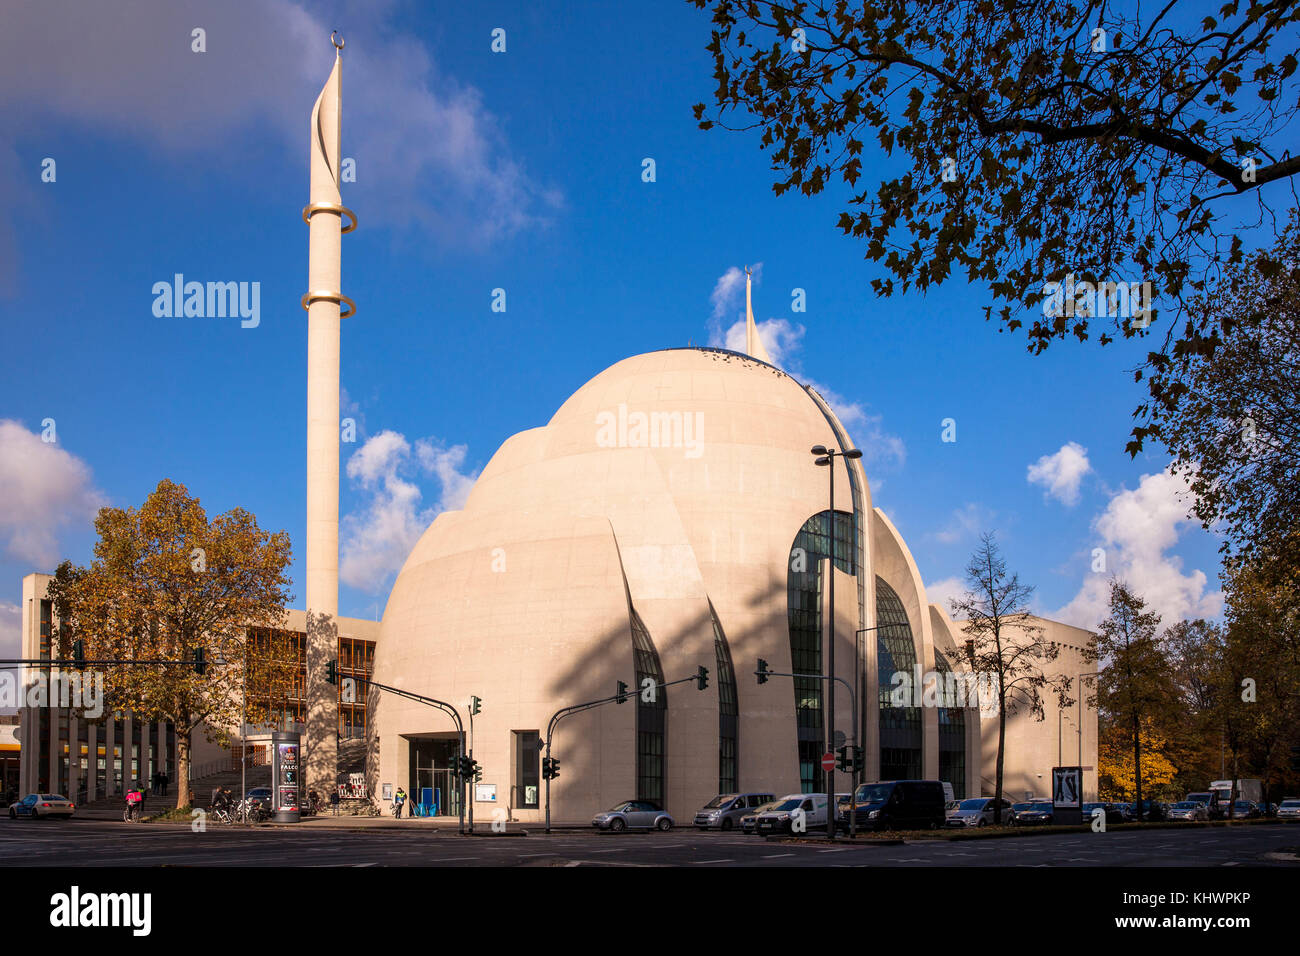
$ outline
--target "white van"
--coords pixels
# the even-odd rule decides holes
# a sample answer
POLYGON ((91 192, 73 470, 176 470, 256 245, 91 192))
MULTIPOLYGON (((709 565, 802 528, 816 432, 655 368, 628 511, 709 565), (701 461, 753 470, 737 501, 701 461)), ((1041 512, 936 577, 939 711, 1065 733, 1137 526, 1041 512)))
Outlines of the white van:
POLYGON ((827 824, 827 797, 825 793, 814 794, 794 793, 781 798, 775 807, 757 817, 755 824, 755 833, 762 835, 796 832, 795 827, 798 822, 800 832, 825 831, 827 824))

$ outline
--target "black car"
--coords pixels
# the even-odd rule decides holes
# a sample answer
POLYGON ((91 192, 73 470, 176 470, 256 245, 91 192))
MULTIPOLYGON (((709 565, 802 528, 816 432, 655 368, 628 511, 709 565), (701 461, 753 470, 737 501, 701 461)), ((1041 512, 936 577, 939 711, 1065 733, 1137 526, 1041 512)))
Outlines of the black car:
POLYGON ((1123 814, 1117 805, 1100 802, 1088 802, 1081 805, 1083 823, 1090 825, 1093 821, 1095 811, 1099 809, 1103 811, 1106 825, 1119 824, 1126 822, 1123 814))
MULTIPOLYGON (((1152 800, 1142 800, 1142 817, 1144 821, 1155 822, 1168 820, 1168 805, 1162 801, 1152 800)), ((1132 821, 1137 819, 1137 812, 1135 803, 1122 804, 1122 808, 1126 821, 1132 821)))
POLYGON ((1054 821, 1054 808, 1051 801, 1034 801, 1021 809, 1017 807, 1015 815, 1011 820, 1011 824, 1017 827, 1028 826, 1051 825, 1054 821))
POLYGON ((841 804, 837 818, 838 828, 848 831, 850 823, 849 811, 856 809, 856 824, 858 829, 869 830, 897 829, 938 829, 944 826, 946 801, 943 785, 940 781, 904 780, 859 785, 852 796, 852 800, 841 804))

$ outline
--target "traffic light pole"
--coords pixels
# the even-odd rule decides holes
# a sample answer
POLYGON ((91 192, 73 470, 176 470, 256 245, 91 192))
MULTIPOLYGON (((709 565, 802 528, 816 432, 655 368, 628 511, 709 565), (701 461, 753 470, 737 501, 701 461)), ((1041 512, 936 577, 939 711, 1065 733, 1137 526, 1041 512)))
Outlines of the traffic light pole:
MULTIPOLYGON (((853 713, 857 713, 856 694, 853 687, 842 677, 817 674, 780 672, 767 670, 764 666, 754 672, 760 679, 761 683, 774 676, 838 682, 844 685, 850 696, 853 713)), ((850 798, 850 837, 856 837, 856 799, 850 798)), ((833 791, 828 797, 828 820, 835 820, 833 796, 833 791)), ((855 753, 857 748, 856 720, 851 739, 855 753)), ((833 832, 834 823, 829 823, 828 833, 833 832)))
MULTIPOLYGON (((613 702, 621 703, 637 695, 622 689, 624 685, 620 682, 619 692, 608 697, 562 708, 551 717, 547 727, 544 766, 551 766, 552 739, 554 731, 560 720, 571 715, 613 702)), ((707 685, 708 670, 701 666, 693 676, 653 685, 658 689, 695 680, 699 689, 703 690, 707 685)), ((550 784, 553 774, 545 776, 545 833, 551 833, 550 784)))
MULTIPOLYGON (((457 728, 458 740, 457 764, 459 764, 461 755, 466 754, 465 741, 465 729, 458 712, 455 707, 447 702, 376 682, 362 675, 348 678, 387 692, 439 709, 451 716, 457 728)), ((459 831, 463 836, 466 832, 465 821, 465 776, 458 773, 460 794, 459 807, 459 831)))

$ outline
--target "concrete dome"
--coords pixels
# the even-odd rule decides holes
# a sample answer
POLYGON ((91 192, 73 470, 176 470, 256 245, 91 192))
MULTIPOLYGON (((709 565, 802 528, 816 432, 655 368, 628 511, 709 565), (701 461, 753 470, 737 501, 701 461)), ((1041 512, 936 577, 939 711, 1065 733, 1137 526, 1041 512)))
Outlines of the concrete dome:
MULTIPOLYGON (((684 348, 632 356, 599 373, 564 403, 547 425, 511 436, 486 465, 462 511, 442 513, 422 536, 398 576, 385 611, 374 679, 464 706, 471 694, 483 698, 473 746, 484 777, 513 808, 523 762, 516 732, 537 731, 545 738, 550 717, 558 708, 614 694, 618 680, 636 689, 648 673, 673 682, 708 667, 711 683, 703 693, 690 682, 667 687, 656 718, 640 701, 602 706, 565 719, 556 730, 553 750, 563 769, 551 792, 556 819, 580 819, 621 799, 656 794, 680 820, 714 795, 722 782, 779 793, 799 790, 799 759, 790 679, 756 685, 752 673, 760 656, 777 672, 793 670, 788 585, 793 543, 807 521, 828 509, 827 469, 813 466, 811 446, 847 447, 849 438, 821 398, 772 365, 726 350, 684 348)), ((858 517, 853 561, 859 574, 837 573, 837 671, 851 681, 855 630, 874 624, 872 539, 897 534, 872 508, 864 474, 854 461, 853 483, 842 459, 836 461, 836 509, 858 517)), ((379 755, 376 784, 405 779, 411 739, 450 731, 449 719, 428 707, 387 695, 372 702, 379 755)), ((913 610, 927 607, 915 567, 900 540, 890 542, 893 586, 913 610)), ((916 612, 917 654, 933 667, 929 614, 916 612)), ((843 690, 836 701, 837 727, 850 728, 854 718, 843 690)), ((867 641, 869 664, 874 677, 874 642, 867 641)), ((514 819, 531 819, 529 811, 515 809, 514 819)), ((868 715, 866 745, 876 721, 868 715)))

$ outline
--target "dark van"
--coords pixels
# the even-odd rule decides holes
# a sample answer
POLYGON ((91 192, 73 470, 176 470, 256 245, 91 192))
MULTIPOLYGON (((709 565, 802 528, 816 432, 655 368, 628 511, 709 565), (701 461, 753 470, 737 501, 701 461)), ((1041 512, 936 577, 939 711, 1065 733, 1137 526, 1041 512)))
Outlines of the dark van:
POLYGON ((941 781, 917 780, 903 780, 861 784, 854 793, 852 802, 844 803, 837 821, 841 829, 848 830, 850 826, 849 810, 855 807, 857 815, 856 826, 860 829, 941 829, 945 822, 945 792, 941 781))

